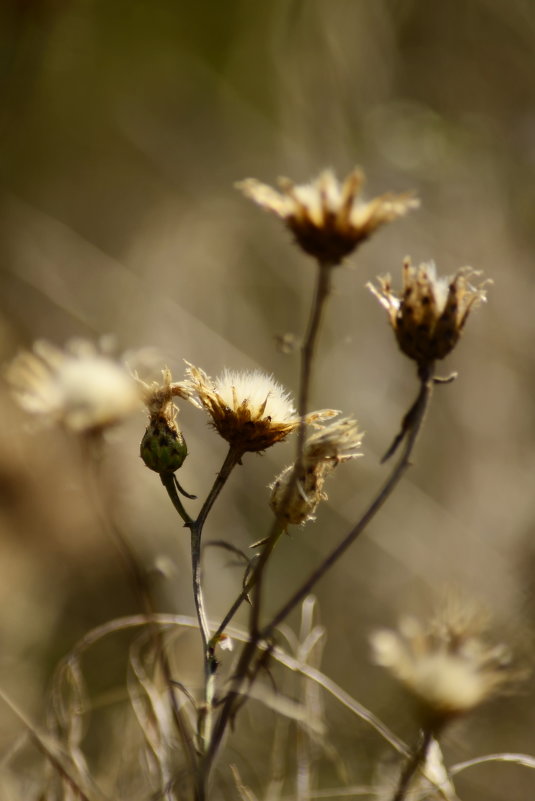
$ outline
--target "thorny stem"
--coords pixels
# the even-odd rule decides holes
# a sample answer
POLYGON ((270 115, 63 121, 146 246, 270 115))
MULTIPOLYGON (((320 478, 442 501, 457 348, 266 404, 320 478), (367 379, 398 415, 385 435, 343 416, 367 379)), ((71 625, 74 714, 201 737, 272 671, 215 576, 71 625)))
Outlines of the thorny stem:
POLYGON ((400 778, 398 786, 391 801, 403 801, 409 788, 410 784, 418 769, 424 765, 426 761, 428 752, 433 738, 433 730, 427 729, 421 733, 421 740, 414 753, 402 772, 400 778))
POLYGON ((410 458, 423 423, 432 393, 433 384, 432 371, 433 365, 429 365, 429 369, 420 374, 420 388, 418 396, 413 406, 415 412, 412 418, 412 428, 407 432, 404 449, 401 456, 387 480, 359 520, 346 536, 290 598, 266 626, 255 634, 244 647, 238 663, 230 689, 227 693, 220 713, 215 725, 209 749, 204 759, 203 771, 207 776, 227 726, 234 712, 235 703, 241 692, 242 686, 246 678, 252 679, 250 669, 253 658, 259 642, 269 640, 275 629, 310 592, 315 585, 355 541, 389 497, 410 465, 410 458))

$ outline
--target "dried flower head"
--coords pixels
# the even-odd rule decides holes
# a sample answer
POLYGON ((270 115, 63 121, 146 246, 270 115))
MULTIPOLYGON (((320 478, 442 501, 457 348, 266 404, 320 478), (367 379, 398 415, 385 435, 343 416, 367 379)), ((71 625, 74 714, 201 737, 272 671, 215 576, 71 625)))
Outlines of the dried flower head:
POLYGON ((469 712, 519 677, 511 667, 512 659, 507 646, 489 644, 487 637, 488 625, 481 614, 469 609, 460 614, 450 609, 425 627, 414 618, 407 618, 401 622, 398 631, 380 630, 372 634, 371 642, 375 662, 389 669, 393 676, 400 681, 416 700, 428 726, 440 727, 449 720, 469 712))
MULTIPOLYGON (((201 369, 187 363, 187 380, 180 385, 193 404, 207 411, 214 426, 221 436, 239 452, 259 452, 284 439, 299 426, 299 419, 289 395, 284 388, 271 377, 257 370, 241 372, 226 370, 214 381, 201 369)), ((309 413, 304 420, 308 423, 318 425, 337 414, 336 410, 327 409, 309 413)))
POLYGON ((150 384, 140 381, 146 406, 149 412, 149 423, 141 442, 140 449, 140 454, 146 466, 150 469, 161 474, 173 473, 181 467, 187 455, 187 447, 183 436, 176 422, 178 410, 173 401, 174 397, 188 398, 187 394, 180 383, 173 382, 170 370, 166 368, 162 372, 162 384, 155 382, 150 384))
POLYGON ((344 418, 326 426, 310 436, 305 443, 302 463, 299 468, 297 478, 293 477, 294 465, 287 467, 277 478, 271 486, 272 491, 270 505, 277 518, 287 524, 303 524, 314 519, 314 513, 320 501, 326 500, 327 496, 323 489, 326 478, 338 464, 361 455, 360 450, 363 434, 358 428, 356 421, 351 418, 344 418))
POLYGON ((476 288, 470 284, 470 278, 481 274, 469 268, 460 268, 453 277, 437 277, 434 262, 413 267, 408 257, 403 263, 403 287, 400 296, 392 290, 390 275, 379 279, 379 289, 368 283, 368 286, 386 310, 401 350, 421 366, 430 365, 434 360, 444 358, 456 345, 471 310, 486 299, 485 286, 490 282, 486 281, 476 288))
POLYGON ((380 226, 405 215, 409 210, 418 206, 419 202, 412 193, 396 194, 388 193, 366 202, 360 196, 365 177, 360 169, 354 169, 341 184, 331 170, 324 171, 311 184, 297 185, 287 178, 279 178, 280 192, 252 178, 240 182, 235 185, 248 197, 265 209, 274 213, 282 219, 294 235, 297 242, 304 251, 326 265, 336 266, 380 226))
POLYGON ((142 406, 139 387, 125 366, 102 351, 90 342, 75 339, 62 350, 45 341, 39 341, 34 344, 33 352, 23 352, 16 357, 7 370, 7 378, 21 407, 32 414, 38 415, 48 422, 57 422, 74 431, 85 432, 101 430, 118 422, 134 410, 142 406))
POLYGON ((187 373, 188 379, 184 385, 191 399, 207 411, 215 428, 223 438, 240 452, 261 451, 282 440, 298 426, 298 419, 289 395, 273 378, 259 371, 241 372, 227 370, 214 381, 202 370, 188 363, 187 373))

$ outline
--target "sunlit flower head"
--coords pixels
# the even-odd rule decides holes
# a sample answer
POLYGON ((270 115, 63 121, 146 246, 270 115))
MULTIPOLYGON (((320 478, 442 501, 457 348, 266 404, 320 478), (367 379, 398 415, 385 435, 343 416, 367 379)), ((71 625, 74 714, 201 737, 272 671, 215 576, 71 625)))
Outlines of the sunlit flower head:
POLYGON ((379 630, 372 635, 371 642, 375 662, 388 669, 397 680, 401 682, 416 700, 427 725, 439 726, 451 719, 466 714, 519 677, 512 668, 511 654, 506 646, 490 644, 487 635, 488 626, 480 614, 469 610, 464 616, 448 612, 425 626, 413 618, 403 619, 397 631, 379 630))
POLYGON ((187 370, 188 380, 183 384, 191 399, 207 411, 214 426, 221 436, 242 453, 249 451, 260 451, 282 440, 300 424, 294 407, 287 391, 271 377, 257 370, 240 372, 225 370, 221 376, 213 380, 201 369, 189 364, 187 370))
POLYGON ((365 202, 361 197, 361 191, 364 181, 364 175, 360 169, 354 169, 342 183, 338 181, 332 170, 326 170, 309 184, 297 185, 287 178, 280 178, 278 182, 280 192, 252 178, 240 182, 235 185, 248 197, 263 208, 274 213, 282 219, 294 235, 297 242, 304 251, 324 264, 333 266, 337 265, 382 225, 405 215, 409 210, 418 207, 419 201, 410 193, 398 194, 388 193, 365 202))
POLYGON ((462 332, 470 311, 486 299, 485 287, 490 281, 486 281, 475 287, 470 283, 470 279, 481 274, 469 268, 460 268, 453 277, 437 277, 434 262, 424 263, 417 267, 413 267, 408 257, 403 263, 403 284, 401 293, 397 293, 392 289, 390 276, 378 279, 379 287, 367 284, 387 312, 401 350, 420 365, 429 365, 435 360, 444 358, 455 346, 462 332))
POLYGON ((81 340, 73 340, 62 350, 45 341, 36 341, 32 352, 21 352, 7 368, 7 378, 21 407, 29 413, 39 416, 45 421, 59 423, 71 430, 79 432, 98 431, 117 423, 133 411, 141 407, 140 389, 137 383, 124 365, 103 352, 92 343, 81 340))
POLYGON ((285 524, 302 524, 315 519, 314 515, 319 503, 327 498, 324 488, 325 480, 338 464, 362 455, 360 449, 363 435, 354 419, 344 418, 327 425, 308 437, 305 443, 302 462, 294 480, 293 473, 296 466, 290 465, 277 477, 271 487, 270 505, 277 518, 285 524))

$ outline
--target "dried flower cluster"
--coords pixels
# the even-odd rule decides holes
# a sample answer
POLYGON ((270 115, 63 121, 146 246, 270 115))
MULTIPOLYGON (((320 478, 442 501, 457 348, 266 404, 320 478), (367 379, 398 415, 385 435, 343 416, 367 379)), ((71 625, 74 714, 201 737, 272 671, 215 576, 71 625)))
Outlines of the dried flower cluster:
POLYGON ((382 225, 403 216, 410 210, 418 206, 419 202, 412 193, 396 194, 388 193, 366 202, 360 196, 365 177, 360 169, 354 169, 341 184, 331 170, 324 171, 311 184, 297 185, 287 178, 279 178, 280 192, 252 178, 239 182, 236 186, 248 197, 264 209, 274 213, 283 220, 295 237, 297 243, 304 251, 326 265, 336 266, 382 225))
POLYGON ((314 513, 320 501, 326 500, 327 496, 323 489, 326 478, 338 464, 361 455, 360 448, 363 436, 355 420, 347 417, 329 424, 312 435, 305 442, 302 462, 299 467, 297 476, 293 476, 295 465, 288 466, 277 478, 273 484, 270 505, 277 518, 285 524, 303 524, 314 519, 314 513))
POLYGON ((425 627, 414 618, 407 618, 401 622, 398 631, 380 630, 373 634, 371 641, 375 663, 387 668, 405 687, 417 701, 426 725, 438 728, 451 719, 466 714, 494 695, 517 677, 511 666, 511 655, 507 646, 489 644, 486 634, 488 627, 481 615, 469 609, 463 615, 449 610, 425 627))
POLYGON ((64 351, 45 341, 36 342, 32 352, 23 352, 16 357, 7 370, 7 378, 21 407, 31 414, 38 415, 46 422, 58 423, 73 431, 80 432, 90 432, 99 431, 117 423, 135 410, 141 408, 140 388, 124 365, 111 357, 89 342, 81 340, 71 341, 64 351))
POLYGON ((403 263, 403 287, 399 295, 392 290, 390 275, 379 279, 379 289, 368 283, 368 286, 386 310, 400 348, 409 357, 422 366, 429 365, 436 360, 444 358, 456 345, 471 310, 486 299, 484 284, 474 288, 468 280, 479 273, 467 268, 462 268, 452 277, 437 277, 434 263, 421 264, 418 268, 413 266, 408 258, 403 263))

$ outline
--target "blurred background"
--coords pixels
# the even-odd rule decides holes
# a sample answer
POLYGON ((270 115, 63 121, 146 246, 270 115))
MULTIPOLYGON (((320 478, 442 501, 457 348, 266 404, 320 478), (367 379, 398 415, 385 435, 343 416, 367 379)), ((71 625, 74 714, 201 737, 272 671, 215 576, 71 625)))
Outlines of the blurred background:
MULTIPOLYGON (((209 372, 260 367, 296 393, 299 352, 283 352, 277 343, 284 334, 303 335, 315 272, 281 225, 240 196, 232 184, 250 175, 272 184, 280 174, 304 183, 329 166, 342 178, 355 164, 366 170, 368 196, 412 189, 422 198, 422 209, 380 231, 337 273, 315 368, 313 408, 333 407, 356 416, 365 432, 365 457, 336 471, 317 521, 282 541, 270 570, 266 606, 273 611, 355 520, 386 473, 379 463, 417 389, 415 369, 396 347, 384 313, 364 284, 389 271, 398 287, 404 255, 418 262, 434 259, 444 275, 467 263, 494 280, 487 304, 469 319, 463 340, 442 368, 460 372, 454 384, 438 388, 409 476, 363 537, 317 589, 321 621, 329 634, 321 668, 411 744, 417 725, 389 677, 370 665, 368 638, 374 627, 394 625, 405 612, 425 617, 450 588, 483 604, 497 620, 496 631, 532 662, 535 619, 535 416, 534 411, 535 312, 535 8, 531 0, 452 0, 440 4, 405 0, 273 0, 269 2, 154 0, 3 0, 0 7, 0 356, 3 364, 40 337, 61 345, 72 338, 114 334, 121 352, 151 348, 153 377, 164 364, 180 379, 185 358, 209 372)), ((43 722, 52 667, 90 627, 141 609, 113 544, 97 520, 76 442, 55 431, 32 431, 3 386, 0 440, 0 685, 34 721, 43 722)), ((161 610, 192 614, 187 541, 162 487, 137 456, 145 421, 141 415, 110 435, 103 466, 107 499, 134 552, 152 574, 161 610)), ((242 548, 264 536, 270 523, 267 485, 293 455, 287 443, 260 457, 250 454, 232 477, 206 528, 206 539, 225 539, 242 548)), ((443 745, 448 764, 495 751, 535 752, 535 696, 531 679, 517 695, 493 703, 448 733, 443 745)), ((347 784, 371 781, 386 750, 377 735, 329 701, 326 705, 328 742, 347 770, 347 784)), ((179 476, 183 486, 203 500, 226 450, 201 413, 185 407, 180 419, 191 453, 179 476)), ((535 796, 534 772, 514 765, 488 763, 458 776, 458 796, 471 801, 528 800, 535 796)), ((250 738, 261 712, 253 705, 243 712, 220 773, 226 797, 234 797, 227 765, 232 760, 260 799, 267 780, 270 739, 250 738)), ((22 726, 6 707, 0 708, 1 798, 38 798, 38 758, 33 750, 9 751, 22 726)), ((205 572, 210 616, 220 617, 240 588, 241 574, 223 552, 206 549, 205 572)), ((88 722, 85 745, 98 773, 121 741, 111 701, 88 722)), ((113 647, 86 669, 95 698, 122 686, 125 645, 113 647)), ((318 786, 341 784, 330 759, 317 747, 318 786)), ((199 645, 194 638, 184 646, 195 663, 199 645)), ((125 798, 147 797, 132 784, 125 798)), ((283 792, 292 795, 292 764, 283 792)))

